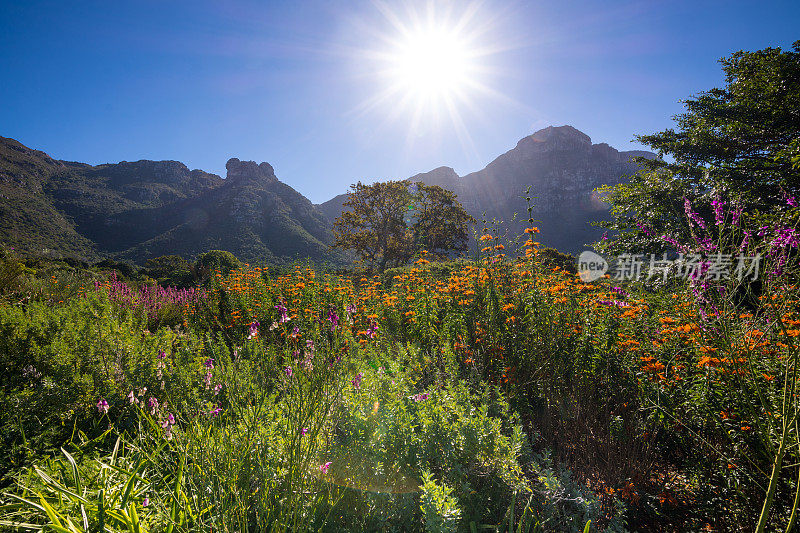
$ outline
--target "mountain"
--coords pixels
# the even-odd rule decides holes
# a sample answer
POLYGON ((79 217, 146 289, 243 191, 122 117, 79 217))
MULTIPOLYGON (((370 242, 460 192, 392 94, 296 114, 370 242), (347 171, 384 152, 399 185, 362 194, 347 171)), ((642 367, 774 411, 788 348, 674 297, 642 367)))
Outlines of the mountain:
POLYGON ((330 224, 308 199, 278 179, 269 164, 229 159, 225 178, 199 170, 190 170, 182 163, 175 161, 139 161, 93 166, 85 164, 55 160, 42 152, 28 148, 13 139, 0 137, 0 242, 21 252, 92 259, 108 256, 140 262, 159 255, 178 254, 190 258, 210 249, 227 249, 246 261, 285 261, 297 258, 310 258, 321 261, 338 258, 329 251, 330 224))
MULTIPOLYGON (((540 130, 520 140, 514 148, 496 158, 483 169, 460 177, 452 168, 442 167, 411 177, 409 181, 441 186, 454 192, 467 211, 480 222, 485 212, 488 221, 496 219, 505 221, 505 226, 514 234, 521 232, 527 218, 527 205, 524 199, 526 187, 530 187, 534 216, 541 231, 539 239, 542 243, 565 252, 575 253, 583 249, 586 244, 599 240, 603 230, 589 224, 608 218, 608 208, 593 190, 605 184, 619 184, 639 168, 630 158, 637 156, 653 158, 654 154, 643 151, 619 151, 604 143, 593 144, 589 136, 570 126, 551 127, 540 130), (514 213, 520 221, 511 223, 514 213)), ((319 210, 332 220, 339 214, 347 195, 340 195, 318 206, 319 210)))

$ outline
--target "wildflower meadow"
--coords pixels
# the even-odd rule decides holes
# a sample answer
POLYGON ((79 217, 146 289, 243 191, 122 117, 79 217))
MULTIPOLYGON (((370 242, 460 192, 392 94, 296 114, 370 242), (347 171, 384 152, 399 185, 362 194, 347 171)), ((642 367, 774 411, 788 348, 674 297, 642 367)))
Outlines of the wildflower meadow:
POLYGON ((693 240, 674 243, 682 258, 697 253, 700 263, 687 277, 645 275, 621 281, 608 274, 588 283, 568 264, 557 265, 535 240, 538 229, 531 224, 520 239, 509 239, 488 224, 479 235, 480 255, 468 260, 438 262, 424 251, 410 265, 376 274, 330 272, 304 264, 280 270, 252 265, 216 270, 194 290, 135 283, 106 272, 57 271, 51 276, 20 273, 6 277, 0 323, 2 369, 2 526, 10 530, 87 531, 475 531, 792 530, 798 517, 800 447, 796 378, 798 367, 797 207, 790 200, 766 226, 731 202, 719 200, 706 220, 687 201, 686 214, 695 232, 693 240), (763 258, 758 278, 707 276, 711 257, 744 253, 763 258))

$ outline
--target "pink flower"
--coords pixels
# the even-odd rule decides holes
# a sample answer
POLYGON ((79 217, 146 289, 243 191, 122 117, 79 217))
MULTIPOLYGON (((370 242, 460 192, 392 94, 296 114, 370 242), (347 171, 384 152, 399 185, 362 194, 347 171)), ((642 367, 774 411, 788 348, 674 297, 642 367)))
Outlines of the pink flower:
POLYGON ((288 316, 288 309, 283 305, 279 303, 280 304, 278 304, 274 306, 278 311, 280 316, 278 322, 282 324, 287 322, 291 319, 288 316))
POLYGON ((127 397, 129 399, 129 403, 132 404, 136 403, 136 398, 133 390, 131 390, 127 397))
POLYGON ((143 508, 144 507, 147 507, 149 505, 150 501, 148 497, 145 497, 142 503, 143 508))
POLYGON ((322 473, 323 474, 327 474, 329 469, 332 464, 332 462, 327 462, 319 466, 319 468, 322 473))
POLYGON ((367 333, 370 339, 374 339, 377 335, 378 327, 377 323, 373 321, 368 328, 367 333))
POLYGON ((292 370, 291 366, 287 366, 285 369, 286 374, 288 378, 291 378, 293 374, 293 370, 292 370))
POLYGON ((300 430, 301 436, 305 436, 309 431, 309 429, 307 428, 303 428, 300 430))
POLYGON ((413 395, 412 398, 415 402, 419 402, 425 400, 429 398, 429 394, 427 393, 418 393, 420 394, 413 395))
POLYGON ((363 377, 363 373, 359 372, 354 378, 351 382, 353 386, 356 390, 360 388, 363 377))
POLYGON ((157 399, 154 397, 150 397, 148 401, 148 406, 150 407, 151 411, 151 415, 155 415, 155 414, 159 407, 159 403, 157 399))
POLYGON ((104 399, 100 398, 97 403, 96 405, 97 407, 99 412, 104 414, 108 412, 109 410, 109 406, 108 402, 104 399))
POLYGON ((260 325, 260 323, 254 320, 250 325, 249 328, 249 332, 248 339, 252 339, 258 336, 258 328, 260 325))

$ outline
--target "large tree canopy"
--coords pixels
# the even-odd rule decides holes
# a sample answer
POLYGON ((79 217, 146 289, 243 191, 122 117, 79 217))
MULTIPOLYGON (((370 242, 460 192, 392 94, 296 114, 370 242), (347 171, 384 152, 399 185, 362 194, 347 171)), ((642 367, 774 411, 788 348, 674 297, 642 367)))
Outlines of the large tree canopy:
POLYGON ((675 117, 678 127, 650 135, 637 136, 637 140, 655 149, 662 158, 653 160, 639 159, 642 169, 628 183, 604 189, 615 217, 608 227, 622 232, 613 241, 600 243, 600 248, 613 252, 640 250, 656 253, 670 246, 663 235, 679 240, 687 238, 690 232, 685 206, 688 199, 693 211, 708 215, 712 212, 712 202, 733 201, 741 208, 768 214, 772 208, 785 203, 786 198, 800 194, 800 169, 796 164, 800 135, 800 41, 796 41, 792 51, 770 48, 753 52, 740 51, 720 60, 725 76, 725 88, 714 88, 684 101, 686 112, 675 117))
POLYGON ((440 187, 405 181, 380 182, 370 185, 359 183, 352 185, 343 213, 334 223, 335 238, 334 247, 353 250, 367 265, 382 270, 390 266, 398 266, 407 262, 416 252, 425 249, 435 255, 444 255, 452 251, 466 250, 469 224, 475 222, 456 199, 455 194, 440 187))

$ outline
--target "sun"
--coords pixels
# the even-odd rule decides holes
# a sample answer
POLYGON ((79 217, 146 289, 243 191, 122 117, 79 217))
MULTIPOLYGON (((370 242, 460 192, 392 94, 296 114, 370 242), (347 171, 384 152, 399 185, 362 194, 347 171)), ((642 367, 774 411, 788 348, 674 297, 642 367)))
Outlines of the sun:
POLYGON ((394 48, 387 56, 388 66, 386 70, 389 80, 396 92, 403 96, 413 98, 419 105, 430 104, 439 105, 470 89, 476 82, 477 66, 475 60, 476 52, 471 49, 469 41, 454 28, 430 26, 414 29, 403 34, 401 38, 394 43, 394 48))
POLYGON ((354 35, 361 35, 361 44, 354 48, 358 69, 358 78, 364 82, 366 98, 353 110, 358 114, 383 114, 383 124, 404 123, 408 130, 407 140, 424 137, 429 134, 443 136, 453 129, 465 148, 473 144, 466 125, 466 114, 480 114, 484 98, 504 99, 497 89, 498 70, 493 63, 497 55, 507 50, 497 16, 487 12, 479 1, 444 2, 429 0, 399 0, 390 5, 380 0, 373 0, 372 4, 380 14, 380 19, 366 19, 354 35))
POLYGON ((365 13, 355 19, 347 38, 353 40, 348 50, 352 57, 354 89, 362 97, 349 114, 357 118, 369 116, 372 121, 369 128, 375 131, 393 131, 399 126, 406 129, 405 149, 410 151, 417 142, 424 142, 433 147, 456 136, 466 155, 478 157, 471 131, 475 124, 488 124, 487 114, 499 106, 518 106, 500 88, 510 73, 502 67, 508 58, 506 54, 518 47, 515 27, 509 16, 509 11, 487 8, 483 0, 396 0, 390 4, 382 0, 371 0, 371 5, 377 12, 365 13))

